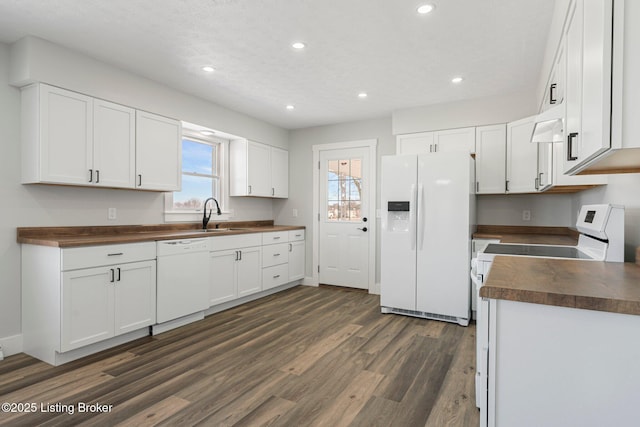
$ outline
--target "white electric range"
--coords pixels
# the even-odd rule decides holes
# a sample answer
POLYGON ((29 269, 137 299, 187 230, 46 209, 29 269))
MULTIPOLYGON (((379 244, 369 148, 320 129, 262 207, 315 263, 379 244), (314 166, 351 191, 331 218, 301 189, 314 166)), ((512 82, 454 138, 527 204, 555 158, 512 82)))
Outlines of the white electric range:
POLYGON ((490 243, 483 251, 478 253, 477 257, 472 264, 475 270, 472 274, 472 278, 477 290, 477 310, 476 314, 477 326, 477 342, 476 355, 477 359, 476 390, 476 404, 481 412, 481 426, 486 425, 487 417, 487 408, 489 345, 489 323, 487 318, 489 307, 489 300, 479 297, 479 291, 488 275, 495 256, 507 256, 536 257, 590 261, 624 262, 624 207, 606 204, 582 206, 577 218, 576 227, 580 234, 577 246, 490 243))

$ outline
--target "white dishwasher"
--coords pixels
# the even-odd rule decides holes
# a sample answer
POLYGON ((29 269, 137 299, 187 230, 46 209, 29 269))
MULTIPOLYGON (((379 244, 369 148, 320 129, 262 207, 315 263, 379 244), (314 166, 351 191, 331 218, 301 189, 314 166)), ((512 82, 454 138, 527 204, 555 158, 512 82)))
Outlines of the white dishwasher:
POLYGON ((209 286, 210 278, 209 257, 209 243, 207 238, 157 241, 157 322, 161 323, 171 321, 209 308, 209 286))

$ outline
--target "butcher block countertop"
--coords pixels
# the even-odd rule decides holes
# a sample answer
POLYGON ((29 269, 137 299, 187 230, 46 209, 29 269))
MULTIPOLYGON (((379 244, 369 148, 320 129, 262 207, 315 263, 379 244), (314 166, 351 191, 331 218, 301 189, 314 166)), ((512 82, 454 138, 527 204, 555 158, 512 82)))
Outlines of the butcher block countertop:
POLYGON ((211 221, 207 232, 203 232, 199 223, 181 224, 137 225, 115 226, 46 227, 22 227, 17 229, 17 243, 59 247, 63 248, 152 241, 217 236, 304 229, 304 226, 296 226, 274 225, 272 220, 259 221, 230 222, 218 223, 211 221), (214 232, 216 225, 219 225, 219 230, 214 232))
POLYGON ((481 297, 566 307, 635 315, 640 315, 640 265, 629 263, 621 263, 526 257, 496 256, 494 260, 488 277, 480 291, 481 297))
POLYGON ((504 243, 536 244, 559 245, 564 245, 573 246, 577 245, 579 233, 575 230, 565 227, 506 226, 484 225, 478 225, 477 230, 473 235, 473 239, 497 239, 504 243))

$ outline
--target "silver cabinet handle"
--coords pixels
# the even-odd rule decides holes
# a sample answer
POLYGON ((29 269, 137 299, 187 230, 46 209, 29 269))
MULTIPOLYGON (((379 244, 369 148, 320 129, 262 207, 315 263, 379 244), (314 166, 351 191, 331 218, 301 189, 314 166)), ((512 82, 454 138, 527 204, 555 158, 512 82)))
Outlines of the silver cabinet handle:
POLYGON ((88 182, 92 182, 93 180, 93 169, 89 169, 89 178, 88 182))
POLYGON ((111 278, 110 279, 110 283, 116 282, 115 281, 115 273, 114 269, 110 269, 111 278))
POLYGON ((121 253, 110 253, 106 255, 108 256, 122 256, 123 254, 123 252, 119 252, 121 253))
POLYGON ((142 175, 140 174, 138 174, 138 179, 139 181, 138 186, 140 186, 141 188, 142 184, 142 175))
POLYGON ((250 184, 248 187, 248 194, 251 194, 252 192, 252 187, 250 184))
POLYGON ((293 244, 289 243, 289 252, 292 252, 292 245, 293 244))
POLYGON ((476 192, 479 192, 479 182, 476 182, 476 192))
POLYGON ((121 268, 117 268, 117 273, 118 273, 117 277, 117 281, 121 281, 121 268))
POLYGON ((274 275, 273 278, 275 279, 280 277, 280 275, 274 275))
POLYGON ((100 177, 100 171, 98 170, 96 170, 96 183, 99 183, 100 177))
POLYGON ((273 254, 274 257, 280 256, 282 254, 278 253, 273 254))
POLYGON ((276 195, 275 194, 275 190, 272 186, 272 196, 276 195))

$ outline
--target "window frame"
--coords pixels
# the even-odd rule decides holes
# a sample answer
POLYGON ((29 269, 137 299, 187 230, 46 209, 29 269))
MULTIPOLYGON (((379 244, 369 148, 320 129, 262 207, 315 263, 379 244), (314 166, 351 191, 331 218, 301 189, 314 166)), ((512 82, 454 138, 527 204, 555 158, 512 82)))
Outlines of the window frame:
MULTIPOLYGON (((218 178, 219 194, 218 201, 223 214, 216 219, 226 221, 231 217, 231 213, 226 209, 229 205, 228 186, 229 177, 228 172, 229 162, 228 164, 229 140, 214 136, 210 136, 206 137, 197 133, 183 129, 183 133, 181 139, 181 144, 185 140, 206 144, 213 145, 217 144, 216 151, 216 157, 218 174, 213 176, 218 178)), ((164 218, 165 222, 191 222, 202 220, 203 209, 175 209, 173 205, 173 192, 166 192, 164 200, 164 218)), ((200 174, 187 172, 188 175, 201 176, 200 174)), ((181 167, 180 176, 185 174, 181 167)), ((211 208, 211 204, 207 207, 211 208)))

